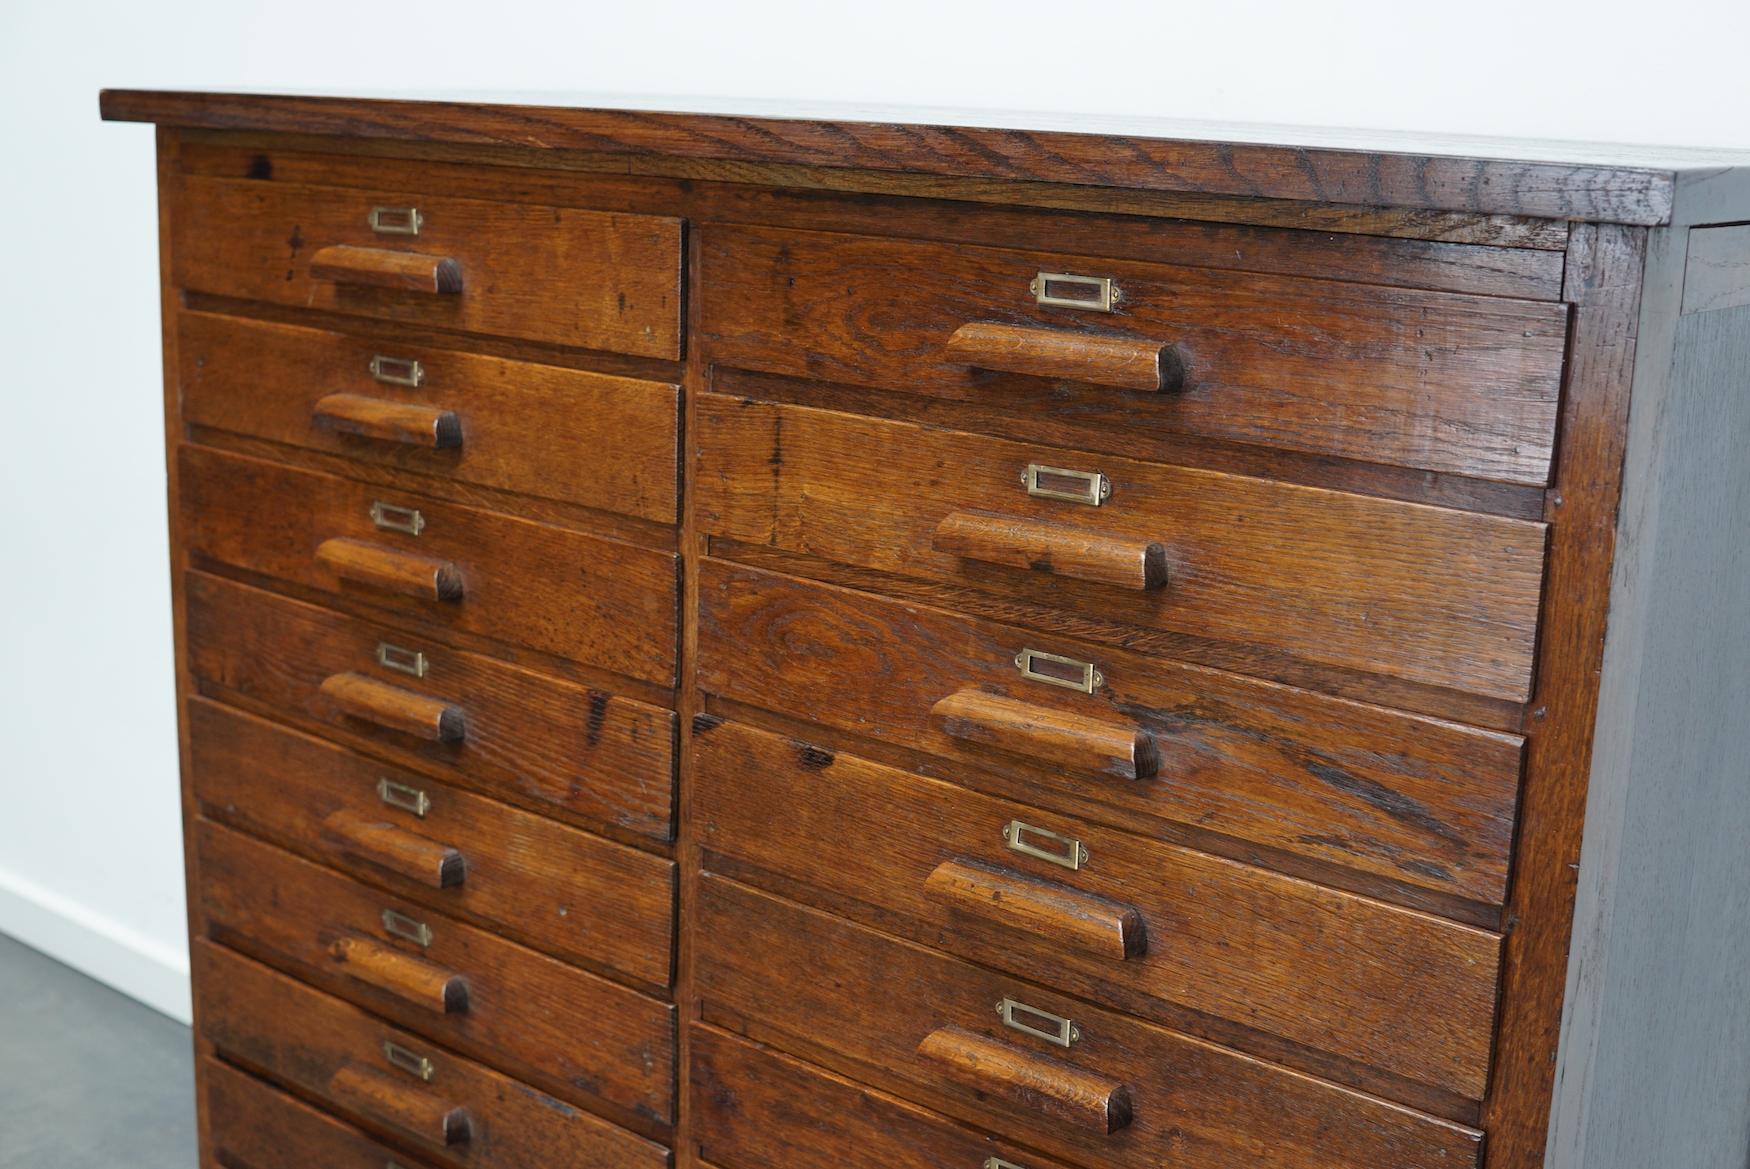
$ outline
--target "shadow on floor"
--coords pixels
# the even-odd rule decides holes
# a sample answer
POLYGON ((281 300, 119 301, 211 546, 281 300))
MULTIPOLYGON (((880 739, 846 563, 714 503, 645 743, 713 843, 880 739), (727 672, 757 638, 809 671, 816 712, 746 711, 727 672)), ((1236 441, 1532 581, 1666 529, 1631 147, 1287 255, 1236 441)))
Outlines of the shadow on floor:
POLYGON ((0 935, 0 1169, 195 1169, 197 1164, 190 1029, 9 938, 0 935))

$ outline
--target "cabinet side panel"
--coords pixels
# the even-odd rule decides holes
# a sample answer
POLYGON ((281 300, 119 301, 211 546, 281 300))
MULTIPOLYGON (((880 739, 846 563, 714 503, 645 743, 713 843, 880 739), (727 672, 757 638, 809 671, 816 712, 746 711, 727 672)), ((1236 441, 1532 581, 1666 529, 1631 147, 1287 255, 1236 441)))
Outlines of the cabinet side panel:
POLYGON ((1698 1169, 1742 1169, 1750 1160, 1750 867, 1745 861, 1750 825, 1750 458, 1750 288, 1721 290, 1717 266, 1698 272, 1683 232, 1673 230, 1656 238, 1648 294, 1693 310, 1651 321, 1645 343, 1659 342, 1658 365, 1637 381, 1570 975, 1548 1165, 1553 1169, 1627 1169, 1659 1164, 1698 1169))

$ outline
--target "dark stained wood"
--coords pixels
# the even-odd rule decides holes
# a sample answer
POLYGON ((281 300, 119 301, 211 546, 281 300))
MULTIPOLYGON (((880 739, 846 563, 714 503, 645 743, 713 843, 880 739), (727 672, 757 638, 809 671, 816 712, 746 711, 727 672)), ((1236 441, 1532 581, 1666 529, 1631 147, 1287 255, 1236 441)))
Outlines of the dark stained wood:
POLYGON ((1356 869, 1402 883, 1498 904, 1504 896, 1522 752, 1520 739, 1400 714, 1209 670, 1149 659, 708 560, 701 567, 699 678, 706 691, 901 746, 921 748, 954 762, 962 782, 1050 807, 1085 799, 1102 821, 1154 834, 1165 821, 1228 838, 1227 851, 1245 858, 1249 841, 1333 867, 1356 869), (1128 721, 1151 735, 1162 757, 1159 776, 1148 782, 1081 775, 965 744, 934 727, 929 712, 939 699, 971 688, 1044 708, 1128 721), (1090 662, 1104 672, 1105 686, 1091 696, 1021 679, 1013 658, 1023 646, 1090 662))
POLYGON ((1256 1167, 1262 1154, 1283 1167, 1383 1165, 1406 1169, 1477 1165, 1480 1140, 1475 1131, 1285 1070, 883 935, 708 875, 700 882, 699 926, 713 942, 698 955, 698 994, 704 1019, 867 1081, 873 1085, 1058 1157, 1092 1165, 1168 1164, 1193 1169, 1256 1167), (1129 1088, 1134 1120, 1116 1133, 1090 1132, 1043 1119, 1027 1105, 964 1084, 918 1054, 918 1043, 945 1026, 1056 1060, 1129 1088), (1004 1027, 992 1006, 1007 997, 1074 1022, 1081 1036, 1068 1051, 1004 1027))
POLYGON ((321 826, 323 837, 334 842, 340 851, 353 859, 438 890, 455 888, 465 883, 467 871, 466 857, 460 850, 448 844, 432 840, 382 815, 374 816, 342 808, 323 818, 321 826))
POLYGON ((1233 143, 1126 135, 926 126, 873 122, 766 118, 450 102, 105 90, 100 101, 105 118, 197 128, 250 130, 480 145, 526 146, 769 162, 1257 197, 1658 224, 1669 218, 1675 182, 1669 170, 1233 143))
POLYGON ((828 411, 711 396, 705 403, 697 440, 701 520, 711 533, 904 575, 927 577, 1146 628, 1163 628, 1207 639, 1271 647, 1313 661, 1458 688, 1493 698, 1522 701, 1530 692, 1546 543, 1545 525, 1359 497, 1231 475, 1028 445, 828 411), (1020 568, 1007 564, 988 569, 935 546, 944 519, 968 508, 1025 522, 1058 524, 1094 537, 1164 544, 1168 584, 1148 593, 1061 581, 1050 552, 1020 568), (1106 479, 1111 497, 1099 506, 1029 496, 1021 481, 1030 465, 1065 469, 1106 479))
POLYGON ((383 490, 364 484, 192 446, 183 451, 184 489, 191 555, 215 563, 340 595, 430 624, 524 645, 661 685, 672 685, 675 671, 677 561, 674 555, 418 496, 383 490), (420 528, 415 534, 389 525, 420 528))
POLYGON ((439 1092, 415 1089, 406 1079, 374 1068, 346 1065, 337 1070, 327 1083, 327 1092, 338 1106, 421 1143, 444 1149, 471 1143, 476 1127, 468 1109, 453 1103, 439 1092))
POLYGON ((950 334, 944 349, 945 360, 983 369, 1147 392, 1180 390, 1185 372, 1173 346, 1155 341, 1077 331, 979 322, 963 325, 950 334))
POLYGON ((1131 906, 1015 872, 972 861, 953 859, 941 862, 924 881, 924 893, 955 910, 984 918, 1007 928, 1027 928, 1106 958, 1138 958, 1147 951, 1147 929, 1139 912, 1131 906))
POLYGON ((930 721, 942 733, 961 742, 1048 765, 1059 764, 1071 770, 1135 781, 1153 779, 1160 769, 1161 759, 1152 735, 1137 726, 1040 706, 1018 699, 969 688, 937 700, 930 708, 930 721))
POLYGON ((350 1005, 209 943, 196 941, 191 949, 196 981, 204 990, 203 1031, 223 1056, 284 1083, 302 1094, 331 1103, 354 1122, 374 1133, 395 1134, 415 1107, 426 1115, 439 1106, 467 1109, 470 1139, 462 1146, 420 1145, 430 1159, 447 1164, 484 1169, 543 1169, 560 1164, 605 1169, 633 1166, 667 1169, 667 1151, 643 1138, 399 1028, 388 1025, 350 1005), (433 1077, 428 1083, 389 1064, 385 1057, 385 1041, 433 1062, 433 1077), (365 1075, 395 1085, 395 1097, 363 1087, 365 1075))
POLYGON ((442 1015, 465 1013, 470 1005, 469 981, 461 975, 367 936, 337 936, 328 946, 328 955, 336 966, 358 982, 388 993, 405 1002, 442 1015))
POLYGON ((581 823, 609 825, 653 839, 667 840, 672 832, 674 769, 674 714, 634 700, 577 686, 477 655, 431 646, 392 629, 360 623, 332 612, 198 574, 188 581, 189 660, 198 693, 244 702, 260 712, 301 723, 407 767, 524 802, 581 823), (455 704, 465 713, 466 737, 460 742, 433 742, 351 718, 319 689, 327 678, 346 672, 361 673, 396 687, 409 678, 377 663, 378 648, 386 643, 423 652, 428 666, 421 693, 455 704))
MULTIPOLYGON (((675 1008, 448 917, 408 904, 228 829, 201 822, 197 833, 208 879, 202 891, 212 937, 444 1045, 584 1106, 601 1109, 604 1104, 658 1125, 672 1121, 675 1008), (440 999, 438 1010, 390 968, 443 971, 463 987, 461 1007, 440 999), (428 928, 428 943, 406 937, 409 922, 428 928), (384 912, 399 914, 401 934, 389 931, 384 912)), ((603 929, 612 925, 585 903, 577 909, 603 929)))
POLYGON ((318 249, 309 260, 309 275, 312 280, 333 282, 338 284, 452 295, 464 291, 461 266, 452 258, 390 249, 337 245, 318 249))
MULTIPOLYGON (((608 911, 621 901, 661 922, 673 900, 673 864, 417 774, 383 764, 334 745, 196 697, 188 702, 195 798, 204 815, 267 837, 299 854, 345 870, 408 905, 429 907, 597 970, 624 963, 616 936, 626 926, 608 911), (370 862, 328 829, 334 816, 344 813, 363 820, 388 823, 465 857, 466 880, 444 888, 370 862)), ((633 965, 660 985, 667 981, 666 972, 640 961, 633 965)))
POLYGON ((369 318, 403 321, 671 360, 680 356, 680 222, 675 219, 446 198, 429 192, 350 191, 324 187, 186 178, 178 202, 184 211, 172 250, 175 278, 182 287, 219 295, 330 309, 369 318), (373 205, 417 207, 425 222, 418 236, 378 236, 366 222, 373 205), (441 294, 444 267, 431 257, 447 259, 467 285, 441 294), (429 283, 415 291, 407 282, 415 263, 429 283), (377 254, 385 251, 412 257, 390 266, 377 254), (334 283, 341 276, 353 281, 375 275, 373 283, 334 283), (329 263, 338 247, 346 247, 339 265, 329 263), (549 278, 556 267, 567 272, 564 282, 549 278), (374 253, 368 265, 359 253, 374 253))
POLYGON ((424 1169, 431 1163, 376 1142, 358 1130, 226 1064, 213 1060, 203 1060, 204 1106, 210 1118, 209 1140, 202 1146, 208 1157, 203 1166, 245 1166, 249 1169, 310 1169, 311 1165, 333 1169, 382 1169, 392 1161, 405 1169, 424 1169))
POLYGON ((931 547, 938 552, 979 562, 1047 572, 1057 576, 1142 590, 1157 588, 1169 583, 1167 548, 1155 540, 1107 536, 1065 524, 978 512, 956 511, 940 520, 931 537, 931 547))
POLYGON ((312 410, 312 424, 341 434, 427 448, 431 450, 451 450, 462 446, 463 432, 457 415, 451 410, 354 394, 330 394, 318 399, 312 410))
POLYGON ((1026 1051, 958 1027, 943 1027, 929 1033, 918 1043, 918 1056, 939 1066, 945 1075, 982 1094, 987 1093, 1036 1114, 1047 1123, 1060 1123, 1110 1135, 1128 1126, 1133 1118, 1130 1091, 1121 1083, 1031 1051, 1026 1051))
POLYGON ((833 906, 914 940, 1284 1062, 1403 1097, 1402 1079, 1480 1101, 1486 1082, 1500 951, 1499 936, 1193 852, 1077 822, 727 723, 698 738, 697 805, 707 857, 735 859, 817 896, 835 897, 833 906), (1067 902, 1078 894, 1134 907, 1147 948, 1066 946, 1067 903, 1049 915, 1003 894, 1000 903, 966 913, 962 897, 942 898, 944 863, 993 885, 1034 883, 1067 902), (1089 866, 1076 872, 1007 848, 1003 830, 1017 821, 1084 844, 1089 866))
POLYGON ((707 225, 702 228, 701 344, 717 364, 1030 411, 1070 414, 1085 424, 1155 433, 1186 434, 1530 485, 1547 483, 1567 322, 1566 306, 1144 264, 1050 252, 977 248, 820 233, 707 225), (1032 378, 974 370, 947 351, 953 333, 968 322, 1139 336, 1174 346, 1185 367, 1184 387, 1174 394, 1129 392, 1063 378, 1032 378), (1040 272, 1113 278, 1123 294, 1113 313, 1037 306, 1028 287, 1040 272))
POLYGON ((1490 1169, 1543 1169, 1568 970, 1575 892, 1581 851, 1620 497, 1647 243, 1645 234, 1620 228, 1577 228, 1569 266, 1569 293, 1576 305, 1558 477, 1548 506, 1552 525, 1549 594, 1555 599, 1540 648, 1539 683, 1528 714, 1529 750, 1507 940, 1497 1064, 1485 1117, 1490 1133, 1490 1169))
MULTIPOLYGON (((667 524, 677 520, 677 392, 674 386, 411 344, 349 336, 329 330, 183 310, 177 317, 183 416, 191 424, 333 453, 381 466, 524 493, 667 524), (390 409, 433 419, 430 434, 437 449, 405 449, 358 435, 376 433, 390 409), (344 423, 328 423, 336 398, 385 403, 350 431, 344 423), (373 361, 387 357, 400 377, 412 378, 406 367, 417 362, 419 386, 400 386, 372 376, 373 361), (455 442, 444 443, 444 416, 454 418, 455 442), (576 457, 581 450, 610 452, 609 460, 576 457)), ((412 430, 392 413, 388 428, 399 436, 412 430)))
POLYGON ((898 1165, 979 1167, 991 1156, 1030 1169, 1064 1169, 1060 1163, 1014 1145, 1008 1138, 975 1132, 897 1098, 778 1053, 730 1037, 716 1029, 696 1025, 688 1030, 692 1039, 691 1096, 699 1108, 696 1136, 701 1160, 735 1169, 789 1169, 796 1164, 831 1164, 842 1169, 891 1169, 898 1165))

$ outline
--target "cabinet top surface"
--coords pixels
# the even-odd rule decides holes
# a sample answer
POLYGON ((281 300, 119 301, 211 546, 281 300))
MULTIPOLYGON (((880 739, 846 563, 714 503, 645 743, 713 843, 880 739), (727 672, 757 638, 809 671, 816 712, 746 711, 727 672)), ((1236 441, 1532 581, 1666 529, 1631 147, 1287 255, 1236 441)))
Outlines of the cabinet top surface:
POLYGON ((1669 222, 1683 187, 1737 176, 1750 166, 1750 152, 1071 115, 683 97, 548 93, 343 96, 330 94, 104 90, 99 101, 104 118, 187 128, 712 159, 1301 201, 1653 225, 1669 222))

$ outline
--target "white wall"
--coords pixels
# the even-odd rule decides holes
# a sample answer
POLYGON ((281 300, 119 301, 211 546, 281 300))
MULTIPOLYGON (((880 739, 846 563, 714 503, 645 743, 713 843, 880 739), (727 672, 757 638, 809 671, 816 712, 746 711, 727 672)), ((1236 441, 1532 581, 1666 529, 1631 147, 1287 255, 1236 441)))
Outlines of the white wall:
POLYGON ((1739 1, 1671 3, 1457 3, 1166 2, 885 0, 881 3, 570 2, 247 3, 242 0, 0 0, 0 438, 0 932, 11 933, 179 1017, 187 1015, 163 497, 151 130, 97 122, 99 87, 573 90, 768 97, 1118 114, 1750 147, 1750 6, 1739 1))

